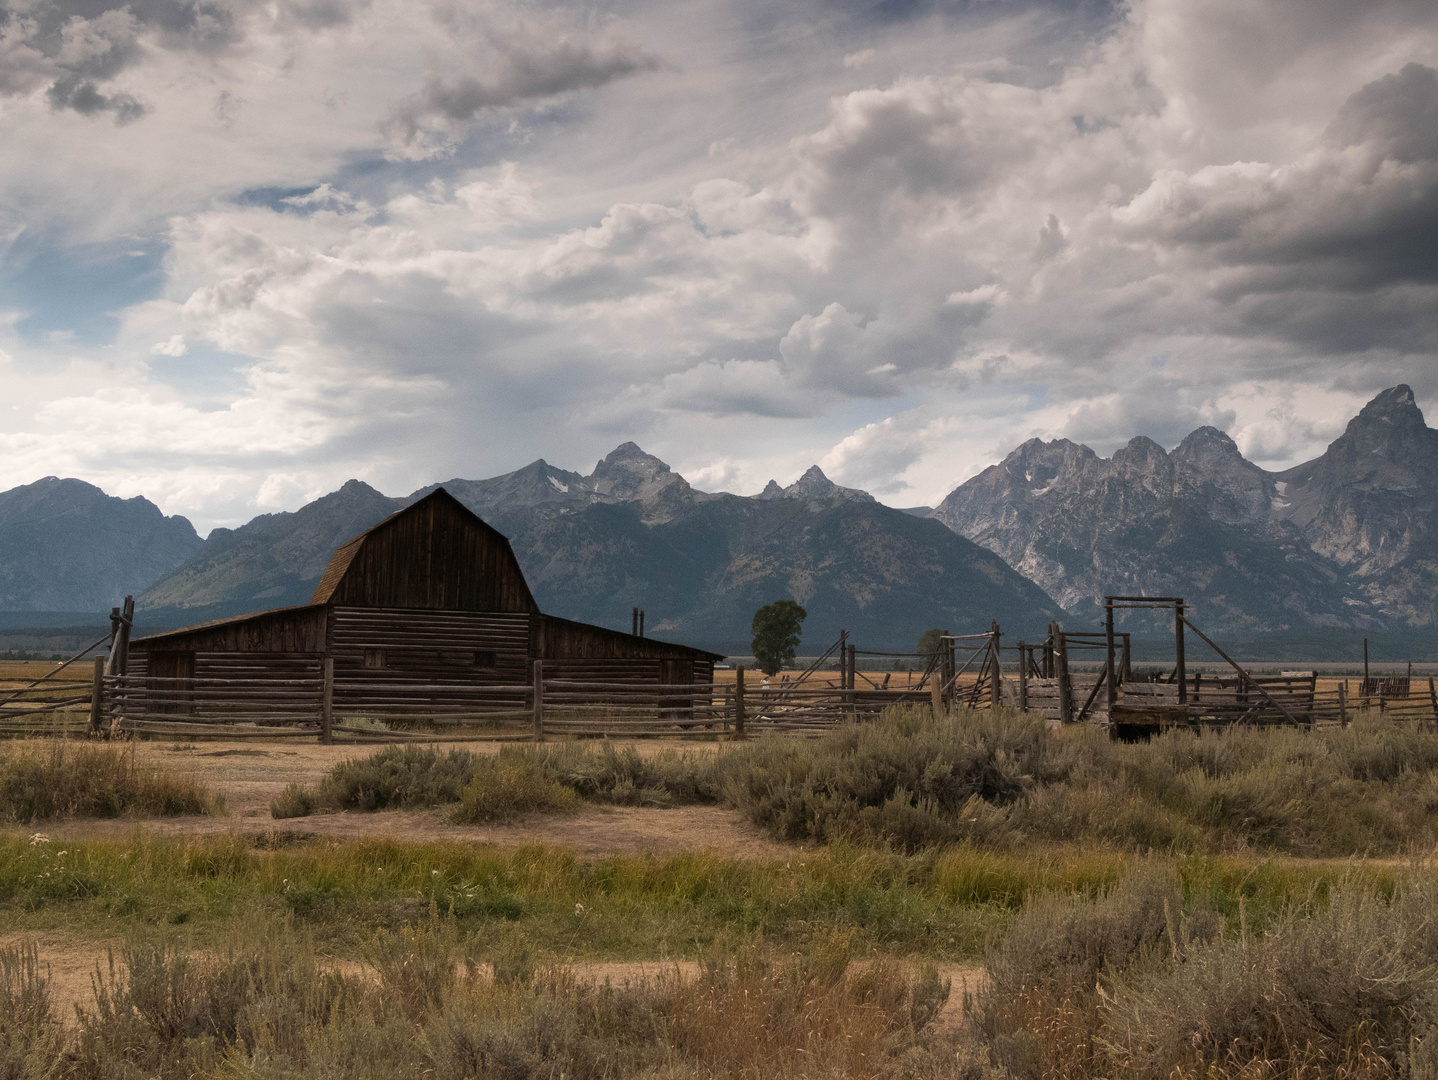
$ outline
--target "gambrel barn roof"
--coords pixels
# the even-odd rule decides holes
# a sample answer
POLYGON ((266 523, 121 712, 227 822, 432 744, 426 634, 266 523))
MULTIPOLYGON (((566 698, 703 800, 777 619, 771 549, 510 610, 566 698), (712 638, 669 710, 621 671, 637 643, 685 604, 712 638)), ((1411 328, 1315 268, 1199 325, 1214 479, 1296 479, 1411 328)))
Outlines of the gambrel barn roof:
POLYGON ((366 607, 415 608, 439 610, 538 612, 538 608, 507 538, 477 516, 441 487, 351 540, 335 551, 310 603, 366 607))

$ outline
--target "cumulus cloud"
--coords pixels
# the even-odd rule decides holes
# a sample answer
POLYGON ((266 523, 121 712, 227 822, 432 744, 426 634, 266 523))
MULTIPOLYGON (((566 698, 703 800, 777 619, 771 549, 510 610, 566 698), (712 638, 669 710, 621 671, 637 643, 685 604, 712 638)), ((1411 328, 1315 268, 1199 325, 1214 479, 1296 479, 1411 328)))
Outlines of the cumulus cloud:
MULTIPOLYGON (((754 484, 819 463, 836 478, 906 502, 929 502, 1030 435, 1079 437, 1106 451, 1141 432, 1170 446, 1200 422, 1218 424, 1271 467, 1317 452, 1349 405, 1396 381, 1438 396, 1438 17, 1428 4, 1386 0, 1359 9, 1339 1, 1139 0, 1085 22, 1061 5, 979 13, 939 5, 880 22, 844 7, 635 3, 619 18, 564 6, 309 2, 285 6, 147 0, 82 8, 12 4, 0 25, 0 136, 19 149, 0 164, 0 234, 30 239, 41 221, 113 244, 141 232, 166 252, 154 296, 116 311, 114 342, 57 344, 7 325, 0 343, 29 372, 53 371, 79 353, 127 389, 126 406, 158 418, 132 474, 158 476, 165 455, 198 454, 225 470, 229 430, 264 440, 266 405, 308 434, 243 467, 249 498, 281 499, 357 472, 404 490, 444 475, 496 473, 536 456, 578 465, 630 437, 712 484, 754 484), (207 415, 220 416, 205 450, 196 440, 207 415)), ((16 415, 0 419, 14 461, 39 461, 50 436, 16 415)), ((181 487, 202 503, 215 497, 192 473, 181 487)))

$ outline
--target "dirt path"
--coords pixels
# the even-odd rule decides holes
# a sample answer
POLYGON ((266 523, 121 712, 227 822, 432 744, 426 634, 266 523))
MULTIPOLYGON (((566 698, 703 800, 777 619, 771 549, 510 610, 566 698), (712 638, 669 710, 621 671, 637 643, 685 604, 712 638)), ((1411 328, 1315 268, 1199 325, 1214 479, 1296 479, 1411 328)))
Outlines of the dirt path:
MULTIPOLYGON (((116 938, 92 938, 63 932, 39 931, 0 934, 0 949, 32 943, 36 948, 42 969, 49 972, 52 1012, 60 1020, 73 1023, 76 1007, 92 1010, 94 1005, 94 981, 98 973, 108 977, 111 956, 118 963, 122 941, 116 938)), ((578 983, 632 985, 664 978, 677 978, 686 982, 698 978, 701 969, 696 961, 655 959, 650 961, 600 962, 589 961, 569 963, 568 967, 578 983)), ((972 995, 981 988, 987 976, 981 966, 937 962, 939 975, 951 981, 951 995, 935 1022, 940 1028, 951 1029, 963 1023, 963 1000, 966 992, 972 995)), ((374 971, 367 964, 351 959, 336 959, 331 962, 334 970, 350 976, 374 977, 374 971)), ((922 961, 900 961, 917 976, 922 961)), ((479 966, 480 978, 492 977, 488 964, 479 966)), ((856 961, 853 970, 863 970, 867 961, 856 961)))

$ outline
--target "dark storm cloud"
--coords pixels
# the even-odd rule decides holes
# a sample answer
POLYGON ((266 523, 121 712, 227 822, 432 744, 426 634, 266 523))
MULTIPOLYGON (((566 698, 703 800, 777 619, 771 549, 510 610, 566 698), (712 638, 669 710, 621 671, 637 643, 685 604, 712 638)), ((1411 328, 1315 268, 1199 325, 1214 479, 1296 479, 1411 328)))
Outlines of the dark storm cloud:
POLYGON ((1414 63, 1361 88, 1339 109, 1319 144, 1297 161, 1284 167, 1244 163, 1162 176, 1117 216, 1129 236, 1147 236, 1216 270, 1207 294, 1223 308, 1219 324, 1242 336, 1260 333, 1339 353, 1386 347, 1406 351, 1434 347, 1431 317, 1438 280, 1438 70, 1414 63))
POLYGON ((1416 63, 1409 63, 1400 71, 1372 82, 1355 93, 1340 109, 1328 129, 1327 136, 1341 145, 1352 147, 1374 142, 1385 147, 1387 157, 1405 163, 1438 160, 1438 71, 1416 63))

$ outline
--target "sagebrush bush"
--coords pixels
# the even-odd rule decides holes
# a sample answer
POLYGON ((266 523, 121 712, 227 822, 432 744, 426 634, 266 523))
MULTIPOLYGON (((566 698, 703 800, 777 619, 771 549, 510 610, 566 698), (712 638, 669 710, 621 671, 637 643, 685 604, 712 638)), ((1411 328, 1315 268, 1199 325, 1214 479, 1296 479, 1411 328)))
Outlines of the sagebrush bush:
POLYGON ((133 752, 115 746, 54 740, 43 746, 8 746, 0 750, 0 818, 25 823, 64 817, 111 818, 127 815, 166 816, 219 812, 224 802, 199 783, 152 764, 136 762, 133 752))
POLYGON ((726 755, 715 765, 725 797, 779 838, 829 841, 839 837, 915 850, 959 842, 993 850, 1019 850, 1035 842, 1108 843, 1124 849, 1214 852, 1252 848, 1309 855, 1391 852, 1438 842, 1438 735, 1378 719, 1364 719, 1345 729, 1240 728, 1201 734, 1175 729, 1142 744, 1116 743, 1094 726, 1051 731, 1040 719, 1010 710, 955 711, 936 721, 924 709, 903 709, 809 742, 770 738, 726 755))
POLYGON ((315 798, 316 805, 339 809, 371 811, 389 808, 426 807, 455 802, 472 777, 476 756, 464 750, 442 751, 411 745, 386 747, 364 758, 347 760, 336 765, 320 782, 315 798))
POLYGON ((580 800, 575 790, 552 779, 532 762, 504 755, 491 759, 477 759, 470 781, 460 793, 459 805, 453 816, 457 823, 485 823, 506 821, 532 813, 566 813, 576 809, 580 800))
POLYGON ((1150 865, 1095 898, 1051 897, 1028 905, 989 956, 990 981, 977 1000, 974 1029, 994 1064, 1019 1080, 1122 1076, 1158 1080, 1176 1077, 1346 1077, 1431 1076, 1438 1061, 1438 1002, 1434 974, 1438 966, 1438 896, 1428 875, 1410 875, 1391 898, 1353 884, 1332 891, 1325 902, 1294 905, 1262 934, 1240 917, 1237 926, 1225 925, 1198 896, 1185 909, 1176 878, 1150 865))
POLYGON ((723 772, 714 755, 665 752, 645 759, 632 747, 618 748, 607 740, 596 746, 573 743, 538 746, 504 746, 494 756, 462 750, 438 751, 421 747, 387 747, 363 759, 351 759, 333 767, 314 791, 294 785, 270 805, 275 818, 301 816, 322 809, 373 811, 390 808, 423 807, 462 802, 457 821, 497 821, 532 812, 568 812, 580 799, 607 804, 661 806, 717 800, 723 772), (507 808, 506 800, 519 800, 507 808))
MULTIPOLYGON (((1138 745, 1115 742, 1088 724, 1052 731, 1039 717, 1010 710, 956 710, 936 720, 927 709, 897 708, 862 724, 845 724, 815 740, 770 736, 715 752, 667 750, 645 757, 633 747, 574 743, 503 747, 496 756, 396 746, 334 767, 311 799, 316 807, 369 810, 457 802, 473 781, 474 821, 502 810, 501 784, 535 793, 529 812, 568 810, 574 805, 557 786, 595 803, 654 806, 722 802, 736 807, 770 834, 785 840, 850 841, 914 852, 958 843, 991 850, 1021 850, 1033 843, 1104 843, 1121 849, 1211 853, 1251 849, 1317 856, 1393 852, 1438 843, 1438 734, 1380 719, 1364 718, 1345 729, 1235 728, 1217 733, 1173 730, 1138 745)), ((296 790, 276 801, 282 814, 302 811, 306 795, 296 790)))
POLYGON ((317 807, 317 798, 312 790, 298 783, 292 782, 269 803, 270 815, 276 819, 284 819, 307 816, 313 813, 317 807))
MULTIPOLYGON (((915 977, 892 963, 875 963, 857 971, 826 957, 819 972, 802 956, 780 957, 756 945, 712 956, 697 978, 682 980, 672 974, 618 985, 583 983, 564 966, 532 966, 520 976, 490 979, 476 960, 476 942, 462 940, 439 918, 381 937, 370 950, 371 973, 340 974, 319 960, 309 940, 284 923, 245 926, 215 953, 191 954, 160 941, 132 940, 96 981, 94 1003, 80 1010, 74 1030, 67 1030, 43 1009, 0 1014, 0 1047, 24 1047, 20 1076, 93 1078, 278 1076, 293 1078, 424 1076, 445 1080, 480 1077, 549 1078, 695 1077, 781 1075, 790 1077, 953 1075, 946 1039, 927 1032, 949 989, 931 969, 915 977)), ((0 953, 0 997, 9 985, 0 953)), ((31 983, 43 998, 44 976, 34 973, 31 983)))

